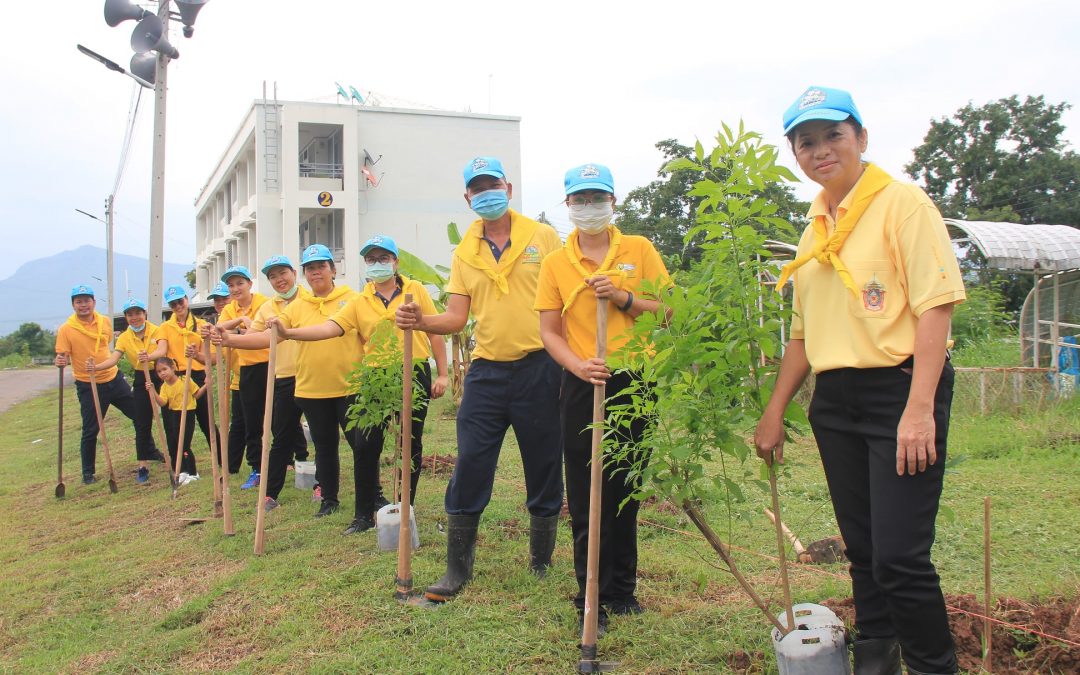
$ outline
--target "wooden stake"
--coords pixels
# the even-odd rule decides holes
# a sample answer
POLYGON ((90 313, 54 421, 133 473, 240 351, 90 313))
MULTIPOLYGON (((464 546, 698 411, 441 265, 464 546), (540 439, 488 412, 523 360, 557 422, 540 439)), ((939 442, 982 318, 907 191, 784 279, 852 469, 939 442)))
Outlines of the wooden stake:
POLYGON ((103 418, 97 387, 96 370, 90 370, 90 381, 93 401, 95 408, 96 417, 99 427, 99 433, 101 438, 109 474, 109 490, 114 494, 118 492, 118 488, 116 480, 106 433, 104 425, 103 418))
POLYGON ((264 552, 265 538, 265 524, 266 512, 265 505, 267 494, 267 479, 271 433, 271 426, 275 380, 276 361, 278 342, 278 328, 277 323, 272 323, 270 331, 270 340, 268 369, 266 381, 266 390, 264 402, 264 413, 262 423, 262 442, 260 466, 259 494, 256 510, 256 521, 254 551, 255 555, 260 555, 264 552))
POLYGON ((991 673, 992 625, 990 618, 991 614, 991 544, 990 523, 991 501, 990 496, 984 496, 984 503, 984 618, 983 624, 984 650, 982 667, 985 672, 991 673))
MULTIPOLYGON (((176 498, 177 494, 176 491, 177 485, 174 478, 168 444, 159 404, 155 392, 148 390, 146 392, 149 398, 154 419, 155 427, 158 432, 158 442, 164 450, 163 455, 167 472, 172 490, 172 497, 176 498)), ((148 364, 144 362, 142 366, 145 382, 152 385, 148 364)))
MULTIPOLYGON (((590 474, 590 486, 587 555, 587 567, 583 629, 581 641, 581 662, 595 662, 599 612, 598 589, 598 569, 600 549, 600 534, 602 483, 602 463, 601 450, 603 434, 604 406, 606 395, 606 383, 594 385, 593 399, 590 474)), ((596 357, 603 360, 606 356, 607 326, 607 315, 609 302, 606 298, 597 300, 596 329, 596 357)))
POLYGON ((216 381, 218 396, 218 410, 219 414, 217 430, 219 438, 224 442, 219 442, 219 448, 221 475, 221 491, 223 511, 223 535, 230 536, 235 534, 231 508, 231 500, 229 488, 230 480, 229 476, 227 447, 228 427, 228 381, 226 375, 231 376, 231 371, 226 369, 226 362, 220 344, 217 348, 217 376, 216 381))
POLYGON ((213 512, 215 518, 222 516, 221 488, 219 473, 218 434, 215 425, 214 400, 214 374, 211 362, 210 341, 208 337, 203 339, 202 349, 206 376, 206 388, 205 393, 208 415, 208 425, 211 431, 209 441, 211 457, 212 477, 214 485, 213 494, 213 512))
POLYGON ((64 382, 64 366, 58 368, 59 377, 58 392, 58 481, 55 490, 55 497, 59 499, 64 497, 66 489, 63 479, 63 402, 64 394, 63 390, 64 382))
MULTIPOLYGON (((410 516, 411 512, 411 466, 413 390, 413 329, 403 329, 402 410, 400 417, 401 458, 400 481, 400 493, 401 499, 399 508, 400 518, 397 573, 395 580, 396 587, 395 598, 404 602, 412 595, 412 586, 411 561, 412 549, 410 516)), ((412 303, 414 295, 407 293, 404 297, 404 304, 412 303)))
POLYGON ((782 635, 786 635, 795 629, 794 616, 787 566, 786 552, 778 494, 775 453, 769 466, 769 478, 773 512, 776 517, 774 521, 778 551, 782 587, 784 596, 787 623, 786 630, 782 631, 782 635))
POLYGON ((187 410, 190 399, 190 380, 191 366, 193 357, 188 355, 186 359, 182 405, 177 438, 177 453, 176 464, 174 468, 174 477, 177 482, 182 463, 185 441, 187 435, 186 430, 187 410))

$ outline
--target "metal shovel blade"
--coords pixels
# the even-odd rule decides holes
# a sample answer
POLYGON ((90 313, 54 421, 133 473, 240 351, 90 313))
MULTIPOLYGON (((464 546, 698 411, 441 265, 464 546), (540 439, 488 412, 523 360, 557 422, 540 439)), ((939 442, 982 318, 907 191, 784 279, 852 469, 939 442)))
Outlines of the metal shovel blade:
POLYGON ((118 493, 118 487, 115 479, 110 478, 108 483, 110 492, 114 494, 118 493))
POLYGON ((55 492, 55 497, 59 499, 64 498, 65 494, 65 485, 62 481, 56 485, 55 492))

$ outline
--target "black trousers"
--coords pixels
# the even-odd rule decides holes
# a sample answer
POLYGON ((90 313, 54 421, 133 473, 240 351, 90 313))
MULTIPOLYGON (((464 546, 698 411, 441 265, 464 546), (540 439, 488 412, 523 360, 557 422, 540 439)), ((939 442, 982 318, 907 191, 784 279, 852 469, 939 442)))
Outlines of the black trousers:
POLYGON ((316 479, 321 489, 323 503, 339 505, 340 462, 339 453, 339 429, 344 434, 348 444, 355 454, 359 445, 359 429, 346 430, 348 408, 355 401, 353 395, 321 399, 296 397, 295 401, 302 410, 307 420, 315 449, 316 479))
MULTIPOLYGON (((619 444, 633 449, 632 455, 617 462, 605 463, 602 474, 601 495, 600 552, 598 570, 599 600, 602 604, 627 602, 635 597, 638 553, 637 542, 637 519, 640 503, 634 499, 621 504, 639 485, 638 481, 628 481, 627 470, 642 451, 639 446, 648 424, 648 419, 640 418, 619 433, 619 444)), ((565 462, 567 503, 571 519, 575 570, 579 591, 573 602, 580 609, 584 608, 588 542, 591 461, 592 409, 594 386, 564 371, 560 401, 560 412, 565 462)), ((607 406, 631 403, 629 395, 617 395, 631 383, 633 377, 629 373, 617 372, 609 379, 606 390, 608 396, 607 406)))
MULTIPOLYGON (((82 432, 80 444, 82 471, 84 476, 95 474, 97 441, 99 430, 90 383, 86 382, 76 381, 76 389, 82 420, 82 432)), ((134 422, 136 418, 134 396, 122 374, 118 373, 115 378, 106 383, 98 382, 97 387, 103 420, 110 406, 114 406, 134 422)))
POLYGON ((896 474, 897 428, 910 391, 911 377, 902 367, 867 369, 839 369, 818 374, 809 415, 825 471, 835 513, 846 546, 852 580, 858 633, 864 638, 898 637, 906 664, 922 672, 956 673, 957 664, 938 575, 930 557, 935 535, 935 523, 942 488, 954 377, 952 366, 946 362, 936 391, 934 405, 936 464, 913 476, 896 474))
MULTIPOLYGON (((217 434, 217 429, 210 429, 208 409, 208 397, 204 395, 196 400, 195 418, 204 437, 209 448, 210 445, 211 433, 217 434)), ((192 380, 198 387, 202 387, 206 382, 206 372, 203 370, 192 370, 190 375, 192 380)), ((217 441, 220 443, 220 436, 217 441)))
POLYGON ((248 464, 253 470, 258 471, 261 465, 261 453, 268 367, 268 361, 256 364, 240 367, 239 382, 239 393, 245 421, 244 453, 248 464))
POLYGON ((558 409, 560 369, 543 349, 516 361, 502 362, 478 359, 472 362, 465 380, 463 398, 457 414, 458 458, 445 495, 445 511, 454 515, 480 515, 490 501, 498 459, 507 429, 512 427, 520 448, 526 487, 526 505, 531 515, 549 517, 560 513, 563 496, 561 457, 562 452, 558 409))
POLYGON ((239 390, 230 390, 230 417, 228 439, 228 449, 229 469, 230 473, 235 474, 239 472, 243 461, 246 441, 246 422, 239 390))
MULTIPOLYGON (((374 509, 374 500, 379 491, 379 461, 383 449, 385 432, 392 420, 388 417, 380 425, 361 430, 358 446, 354 450, 355 517, 372 516, 374 509)), ((414 503, 418 483, 421 473, 421 464, 423 453, 422 437, 430 400, 431 384, 431 369, 429 363, 419 363, 414 366, 413 375, 414 381, 423 393, 414 399, 411 429, 411 445, 410 502, 414 503)))
MULTIPOLYGON (((132 390, 134 410, 133 424, 135 433, 136 458, 141 461, 150 461, 156 459, 159 450, 156 446, 153 436, 154 415, 150 400, 145 389, 145 376, 143 371, 140 369, 135 371, 132 390)), ((150 379, 155 389, 160 389, 161 381, 153 370, 150 370, 150 379)))
POLYGON ((308 455, 307 444, 301 425, 302 411, 295 401, 295 377, 275 378, 275 384, 271 426, 273 438, 269 453, 269 463, 266 479, 268 496, 277 499, 284 485, 288 465, 295 460, 305 461, 308 455))
MULTIPOLYGON (((166 430, 166 435, 173 468, 177 466, 177 453, 180 446, 180 425, 181 411, 176 411, 169 409, 163 409, 162 412, 166 430)), ((189 410, 185 420, 183 438, 183 453, 180 471, 193 475, 197 474, 195 458, 191 449, 191 444, 195 423, 193 411, 189 410)))

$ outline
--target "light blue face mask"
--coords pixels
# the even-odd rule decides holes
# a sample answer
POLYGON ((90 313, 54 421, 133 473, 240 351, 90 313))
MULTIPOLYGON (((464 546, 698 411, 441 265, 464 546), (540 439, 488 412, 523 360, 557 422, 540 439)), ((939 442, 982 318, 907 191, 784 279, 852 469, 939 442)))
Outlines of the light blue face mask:
POLYGON ((376 263, 367 265, 366 277, 377 283, 382 283, 392 278, 395 274, 393 263, 376 263))
POLYGON ((129 327, 132 331, 136 333, 143 333, 146 327, 146 323, 145 322, 137 328, 133 326, 129 326, 129 327))
POLYGON ((504 215, 508 209, 508 198, 507 191, 503 189, 494 189, 478 193, 471 198, 470 203, 472 210, 482 219, 488 221, 493 221, 498 219, 504 215))
POLYGON ((299 289, 299 285, 294 285, 292 288, 284 293, 277 293, 276 296, 282 299, 289 300, 293 298, 297 293, 299 289))

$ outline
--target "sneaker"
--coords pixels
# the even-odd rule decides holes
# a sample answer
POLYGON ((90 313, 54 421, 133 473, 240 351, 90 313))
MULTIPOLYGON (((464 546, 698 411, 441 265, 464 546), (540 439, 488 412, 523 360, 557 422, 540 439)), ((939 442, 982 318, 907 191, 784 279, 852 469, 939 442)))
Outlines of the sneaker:
POLYGON ((320 518, 336 513, 340 505, 335 502, 331 502, 324 500, 319 511, 315 514, 314 518, 320 518))
POLYGON ((260 477, 259 472, 253 470, 245 482, 241 485, 241 489, 244 490, 251 489, 260 486, 260 477))
POLYGON ((136 479, 136 483, 142 484, 148 482, 150 473, 148 467, 140 467, 137 472, 136 479))
POLYGON ((264 509, 266 513, 268 513, 273 510, 277 508, 279 504, 273 497, 267 496, 264 503, 264 509))
POLYGON ((373 518, 369 516, 356 517, 344 532, 345 535, 348 535, 367 531, 374 528, 375 524, 373 518))
POLYGON ((93 474, 83 474, 82 481, 83 485, 88 485, 93 484, 97 482, 96 476, 93 474))
POLYGON ((177 477, 177 486, 183 486, 187 485, 190 481, 190 475, 185 472, 180 472, 177 477))
POLYGON ((322 498, 321 487, 318 485, 316 485, 313 490, 311 501, 314 502, 321 502, 322 498))
POLYGON ((607 609, 611 614, 621 616, 643 614, 646 610, 640 604, 635 596, 630 596, 627 598, 607 603, 607 609))

